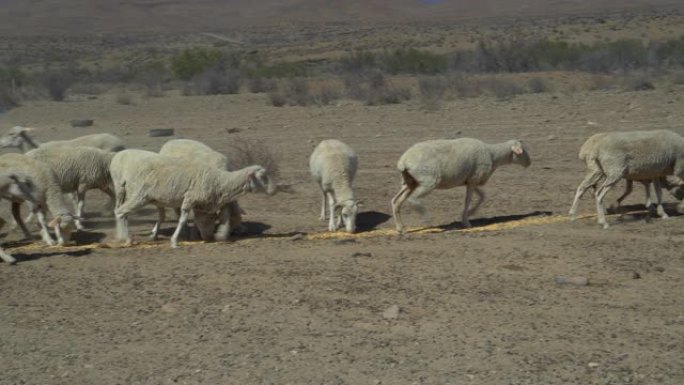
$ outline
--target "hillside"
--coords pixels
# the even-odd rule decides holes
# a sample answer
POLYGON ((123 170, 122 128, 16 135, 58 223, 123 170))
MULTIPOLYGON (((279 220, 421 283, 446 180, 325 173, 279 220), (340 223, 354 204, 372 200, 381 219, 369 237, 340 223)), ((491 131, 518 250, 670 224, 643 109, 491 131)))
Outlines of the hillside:
POLYGON ((519 1, 499 0, 471 0, 461 1, 431 0, 397 0, 393 1, 373 0, 328 0, 323 7, 320 1, 308 0, 264 0, 260 1, 236 0, 0 0, 0 33, 14 35, 115 33, 122 32, 144 32, 210 31, 297 22, 316 23, 346 22, 383 23, 415 21, 463 21, 481 18, 546 16, 608 12, 631 10, 642 12, 682 7, 681 0, 523 0, 519 1))

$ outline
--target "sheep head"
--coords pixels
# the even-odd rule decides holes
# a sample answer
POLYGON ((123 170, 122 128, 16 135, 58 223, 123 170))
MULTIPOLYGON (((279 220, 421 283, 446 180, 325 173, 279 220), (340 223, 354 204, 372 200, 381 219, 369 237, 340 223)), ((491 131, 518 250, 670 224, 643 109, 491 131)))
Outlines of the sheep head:
POLYGON ((356 219, 358 212, 359 207, 359 203, 357 200, 349 199, 335 204, 334 209, 335 216, 338 216, 345 227, 345 230, 349 233, 354 233, 356 230, 356 219))
POLYGON ((526 167, 530 166, 531 162, 528 151, 525 148, 522 141, 518 140, 512 140, 511 143, 512 158, 512 162, 520 165, 526 167))

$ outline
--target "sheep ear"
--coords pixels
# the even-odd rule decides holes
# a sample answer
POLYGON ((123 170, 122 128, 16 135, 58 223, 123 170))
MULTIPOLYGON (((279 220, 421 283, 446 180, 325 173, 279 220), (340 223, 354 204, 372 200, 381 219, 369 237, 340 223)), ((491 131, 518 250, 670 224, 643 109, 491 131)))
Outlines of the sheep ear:
POLYGON ((364 206, 364 202, 362 200, 358 200, 355 202, 358 207, 362 207, 364 206))
POLYGON ((521 145, 519 144, 513 144, 511 148, 512 152, 517 155, 522 155, 524 151, 521 145))
POLYGON ((56 217, 50 222, 48 224, 49 227, 55 227, 60 225, 61 223, 61 217, 56 217))

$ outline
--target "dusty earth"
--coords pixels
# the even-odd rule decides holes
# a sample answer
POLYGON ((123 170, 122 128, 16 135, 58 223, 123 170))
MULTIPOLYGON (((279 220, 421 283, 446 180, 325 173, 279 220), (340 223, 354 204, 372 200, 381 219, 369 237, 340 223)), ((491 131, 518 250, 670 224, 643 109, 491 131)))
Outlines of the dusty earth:
MULTIPOLYGON (((122 136, 131 147, 157 150, 166 138, 147 138, 149 128, 174 127, 178 136, 203 140, 220 151, 236 137, 263 141, 280 155, 281 181, 292 188, 273 197, 252 195, 241 200, 252 236, 227 243, 193 243, 174 250, 167 243, 174 223, 166 223, 163 242, 128 248, 89 248, 92 244, 113 242, 113 221, 101 193, 92 192, 87 207, 89 229, 75 237, 80 247, 62 248, 20 243, 18 231, 7 234, 5 247, 20 260, 14 267, 0 262, 0 384, 680 384, 684 383, 684 227, 668 195, 670 220, 651 218, 639 204, 645 199, 639 186, 628 202, 629 213, 610 217, 611 227, 602 231, 592 217, 571 222, 564 218, 584 171, 576 152, 585 138, 599 131, 666 128, 684 133, 684 88, 670 90, 523 95, 507 102, 484 98, 450 101, 435 112, 425 112, 415 104, 370 107, 346 101, 332 107, 267 107, 265 95, 141 98, 132 105, 117 105, 114 94, 93 99, 74 97, 67 103, 35 102, 10 111, 0 121, 3 131, 16 124, 35 126, 40 140, 72 137, 90 132, 111 132, 122 136), (412 143, 429 138, 475 137, 492 142, 520 137, 528 146, 534 163, 527 169, 511 165, 498 170, 486 187, 488 199, 474 218, 480 232, 461 232, 462 189, 435 192, 424 200, 431 216, 405 215, 409 227, 441 226, 442 232, 394 235, 388 203, 399 187, 395 161, 412 143), (320 194, 308 175, 307 157, 317 141, 332 137, 342 139, 357 150, 361 164, 356 191, 365 204, 359 219, 363 232, 356 238, 291 239, 297 232, 316 238, 327 226, 318 220, 320 194), (589 277, 588 286, 558 285, 555 276, 589 277), (94 128, 69 128, 70 119, 94 118, 94 128)), ((142 242, 154 219, 151 209, 134 216, 135 237, 142 242)), ((585 196, 580 211, 593 215, 593 202, 585 196)))

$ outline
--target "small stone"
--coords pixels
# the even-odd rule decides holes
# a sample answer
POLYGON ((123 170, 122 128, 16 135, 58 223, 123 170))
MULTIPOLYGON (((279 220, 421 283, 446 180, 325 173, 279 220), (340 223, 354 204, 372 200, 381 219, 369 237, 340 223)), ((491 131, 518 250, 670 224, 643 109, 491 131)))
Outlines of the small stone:
POLYGON ((599 363, 593 362, 589 362, 587 366, 590 368, 596 368, 600 366, 599 363))
POLYGON ((175 313, 177 312, 177 308, 172 304, 170 303, 166 303, 168 304, 164 304, 161 308, 161 310, 167 313, 175 313))
POLYGON ((641 279, 641 277, 640 273, 636 272, 635 270, 633 273, 632 271, 632 279, 641 279))
POLYGON ((369 257, 367 258, 373 257, 373 254, 369 252, 356 252, 351 255, 353 257, 369 257))
POLYGON ((662 272, 661 273, 665 271, 665 268, 661 266, 657 266, 653 269, 658 272, 662 272))
POLYGON ((304 235, 302 233, 298 233, 290 237, 290 239, 291 241, 295 241, 300 240, 304 238, 304 235))
POLYGON ((555 135, 549 135, 548 137, 547 135, 547 140, 549 141, 556 140, 557 138, 557 136, 555 135))
POLYGON ((398 317, 400 309, 398 305, 395 304, 386 309, 383 313, 383 318, 388 319, 395 319, 398 317))

